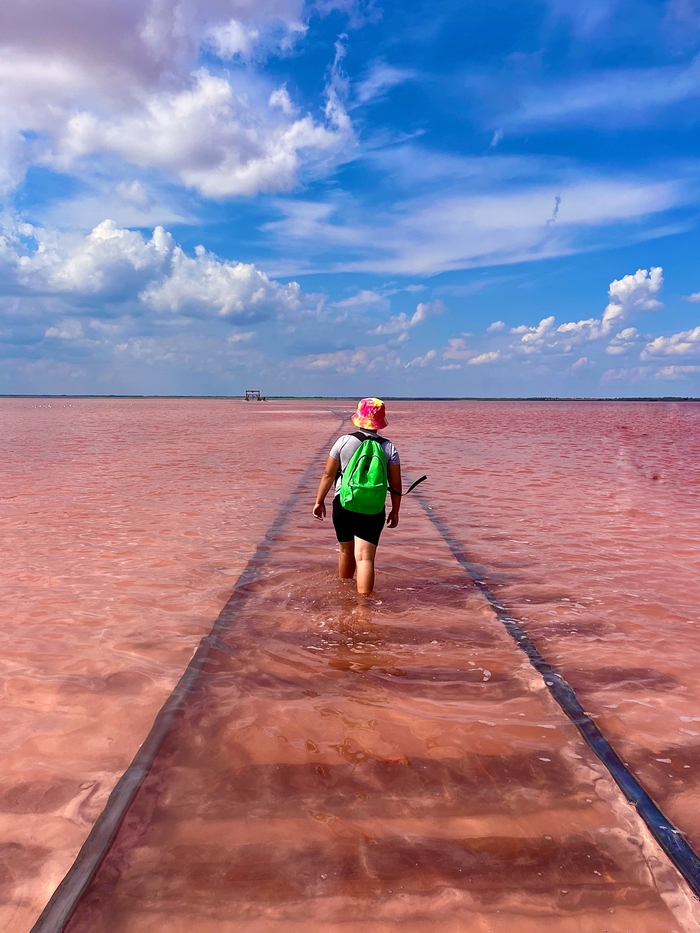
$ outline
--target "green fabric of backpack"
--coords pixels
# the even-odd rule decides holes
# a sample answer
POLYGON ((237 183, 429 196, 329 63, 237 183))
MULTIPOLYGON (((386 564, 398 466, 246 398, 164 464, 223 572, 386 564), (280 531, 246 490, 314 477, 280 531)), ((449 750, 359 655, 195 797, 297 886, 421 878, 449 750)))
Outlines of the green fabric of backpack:
POLYGON ((380 440, 357 432, 352 435, 362 442, 351 458, 342 474, 340 490, 340 502, 345 509, 359 513, 373 515, 384 511, 388 485, 386 457, 380 440))

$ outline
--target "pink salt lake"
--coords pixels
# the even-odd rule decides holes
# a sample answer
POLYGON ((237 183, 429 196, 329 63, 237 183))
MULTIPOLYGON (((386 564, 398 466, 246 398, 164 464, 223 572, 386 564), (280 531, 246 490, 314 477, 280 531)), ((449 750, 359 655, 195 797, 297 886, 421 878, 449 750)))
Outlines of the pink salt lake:
MULTIPOLYGON (((197 692, 174 725, 110 852, 67 928, 71 931, 234 933, 437 931, 668 933, 700 929, 698 905, 596 758, 592 755, 455 560, 416 498, 405 500, 400 527, 381 540, 376 596, 365 604, 334 579, 333 528, 309 517, 317 477, 302 479, 305 465, 322 466, 331 437, 343 430, 346 402, 270 402, 8 399, 0 401, 2 427, 0 612, 2 619, 0 929, 27 932, 72 862, 111 790, 144 739, 157 713, 289 496, 287 510, 254 563, 197 692)), ((390 429, 409 479, 428 472, 424 496, 548 660, 573 684, 585 708, 664 811, 700 851, 700 702, 696 673, 700 644, 700 405, 680 403, 400 403, 390 405, 390 429)))

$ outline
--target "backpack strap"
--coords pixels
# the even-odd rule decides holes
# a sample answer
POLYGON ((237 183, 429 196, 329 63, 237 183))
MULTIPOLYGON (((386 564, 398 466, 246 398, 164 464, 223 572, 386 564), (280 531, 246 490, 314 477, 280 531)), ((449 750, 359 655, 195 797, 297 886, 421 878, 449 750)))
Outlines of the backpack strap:
POLYGON ((362 441, 369 440, 375 440, 382 444, 389 439, 379 435, 370 434, 363 431, 356 431, 349 435, 357 438, 362 441))
MULTIPOLYGON (((380 442, 386 439, 384 438, 376 438, 372 436, 368 435, 362 431, 357 431, 347 435, 350 437, 354 437, 362 443, 367 440, 377 440, 380 442)), ((344 470, 340 467, 336 476, 336 481, 338 477, 342 477, 344 470)))
MULTIPOLYGON (((389 439, 382 436, 377 436, 369 435, 361 431, 357 431, 349 435, 358 439, 363 442, 366 440, 376 440, 381 444, 389 439)), ((399 493, 388 486, 389 491, 394 494, 400 496, 406 494, 399 493)), ((341 476, 343 471, 339 471, 341 476)))
POLYGON ((382 436, 376 435, 368 434, 362 431, 358 431, 348 435, 358 439, 363 442, 366 440, 374 440, 380 443, 380 444, 388 441, 388 438, 382 436))

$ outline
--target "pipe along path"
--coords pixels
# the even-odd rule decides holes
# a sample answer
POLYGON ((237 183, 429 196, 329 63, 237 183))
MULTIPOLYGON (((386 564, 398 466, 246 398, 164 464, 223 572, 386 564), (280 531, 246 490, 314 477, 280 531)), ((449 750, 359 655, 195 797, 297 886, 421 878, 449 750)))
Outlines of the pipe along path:
MULTIPOLYGON (((29 933, 62 933, 109 851, 123 822, 128 810, 151 767, 175 718, 196 686, 208 658, 222 631, 231 629, 236 624, 236 611, 247 597, 239 591, 257 577, 257 568, 271 547, 275 537, 285 525, 296 497, 317 470, 317 460, 337 435, 335 431, 307 468, 293 491, 284 502, 277 516, 238 579, 233 592, 214 623, 208 635, 203 638, 179 681, 157 715, 148 735, 110 795, 104 809, 96 821, 73 864, 57 888, 29 933)), ((332 411, 344 419, 345 413, 332 411)))
POLYGON ((571 685, 553 669, 541 654, 524 629, 512 616, 480 576, 478 569, 466 556, 463 548, 424 496, 418 495, 418 499, 431 522, 446 542, 456 560, 464 569, 473 583, 490 604, 500 622, 542 677, 550 693, 567 716, 577 728, 588 745, 605 766, 626 797, 633 805, 659 844, 691 888, 695 896, 700 898, 700 859, 677 828, 664 815, 638 780, 630 771, 590 717, 582 708, 571 685))
MULTIPOLYGON (((76 859, 33 927, 31 933, 62 933, 109 851, 135 796, 145 779, 175 718, 196 686, 208 658, 222 633, 236 627, 237 613, 247 598, 242 588, 256 578, 258 568, 273 545, 275 537, 286 524, 293 502, 318 468, 314 459, 285 503, 241 575, 232 594, 208 634, 202 641, 180 680, 159 712, 145 741, 115 787, 76 859)), ((700 897, 700 860, 681 834, 664 815, 581 706, 571 685, 552 669, 523 628, 511 615, 485 582, 460 543, 421 490, 416 496, 427 516, 473 584, 489 603, 498 619, 541 676, 552 696, 611 775, 626 797, 631 802, 665 853, 689 885, 696 897, 700 897)))

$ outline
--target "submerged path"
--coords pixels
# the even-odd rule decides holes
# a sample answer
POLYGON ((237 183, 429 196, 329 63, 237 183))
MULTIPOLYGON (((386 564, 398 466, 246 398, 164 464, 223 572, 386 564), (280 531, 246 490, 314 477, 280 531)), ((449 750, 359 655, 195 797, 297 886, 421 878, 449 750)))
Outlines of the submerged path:
POLYGON ((210 630, 240 576, 288 495, 299 483, 299 464, 309 460, 315 446, 338 428, 342 419, 317 403, 251 404, 235 400, 81 399, 0 399, 0 551, 0 838, 0 931, 27 933, 76 858, 110 794, 133 759, 203 636, 210 630))
POLYGON ((543 656, 524 628, 513 616, 481 577, 479 570, 444 521, 425 500, 420 500, 428 516, 448 545, 456 559, 488 602, 499 620, 521 650, 525 653, 534 669, 541 675, 553 698, 576 727, 586 742, 603 763, 630 803, 632 803, 654 837, 686 881, 695 896, 700 899, 700 859, 682 833, 659 808, 637 777, 620 757, 594 721, 594 716, 584 710, 572 687, 543 656))
MULTIPOLYGON (((400 528, 382 542, 377 598, 363 602, 335 579, 333 530, 310 523, 309 508, 315 479, 300 488, 288 516, 273 528, 221 617, 201 659, 201 674, 171 722, 166 722, 162 745, 102 864, 65 928, 69 933, 257 933, 301 931, 371 933, 462 931, 584 933, 666 933, 699 930, 697 909, 683 881, 506 631, 418 504, 407 501, 400 528)), ((49 930, 47 914, 35 929, 49 930)))

